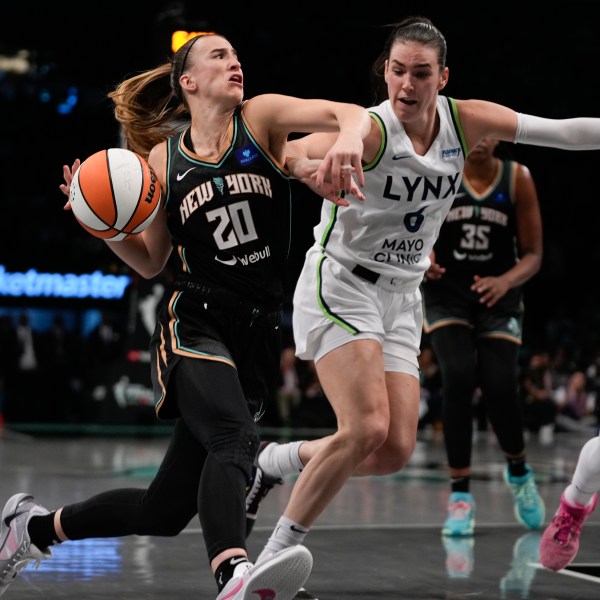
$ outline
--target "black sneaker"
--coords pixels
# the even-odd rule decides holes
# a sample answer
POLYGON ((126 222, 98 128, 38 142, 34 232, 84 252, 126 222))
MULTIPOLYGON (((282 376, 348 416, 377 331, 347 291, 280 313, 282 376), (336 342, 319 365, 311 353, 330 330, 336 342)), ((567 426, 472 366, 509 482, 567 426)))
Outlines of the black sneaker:
POLYGON ((270 477, 266 475, 258 465, 258 457, 262 451, 270 442, 264 441, 260 443, 258 452, 253 465, 251 481, 247 487, 246 496, 246 536, 249 536, 254 526, 256 520, 259 504, 276 484, 284 484, 283 479, 270 477))
POLYGON ((318 600, 318 598, 314 595, 306 590, 305 588, 301 588, 296 594, 293 599, 294 600, 318 600))

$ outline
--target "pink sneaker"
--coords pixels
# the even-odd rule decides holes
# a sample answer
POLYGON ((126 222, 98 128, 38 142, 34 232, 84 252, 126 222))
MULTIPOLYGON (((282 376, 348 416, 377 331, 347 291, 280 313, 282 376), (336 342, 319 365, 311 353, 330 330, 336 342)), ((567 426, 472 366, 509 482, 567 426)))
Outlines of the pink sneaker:
POLYGON ((595 510, 598 500, 598 494, 594 495, 592 503, 589 507, 571 505, 565 500, 563 492, 560 506, 550 524, 543 533, 540 545, 540 561, 544 567, 557 571, 565 567, 572 562, 578 551, 582 525, 587 518, 595 510))

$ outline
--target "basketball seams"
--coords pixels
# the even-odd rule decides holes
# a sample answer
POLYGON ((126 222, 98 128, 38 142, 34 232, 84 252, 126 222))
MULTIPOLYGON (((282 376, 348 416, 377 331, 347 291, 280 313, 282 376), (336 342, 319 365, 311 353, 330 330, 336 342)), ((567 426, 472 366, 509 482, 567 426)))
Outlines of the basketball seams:
POLYGON ((92 203, 88 201, 90 193, 87 185, 83 185, 81 178, 83 163, 74 175, 72 186, 79 190, 78 198, 71 190, 70 198, 75 216, 79 223, 87 230, 93 233, 101 232, 101 226, 109 228, 110 224, 106 223, 94 209, 92 203), (91 227, 90 216, 98 221, 93 223, 94 227, 91 227))
POLYGON ((136 153, 123 148, 109 148, 95 153, 86 159, 74 175, 69 196, 74 215, 83 228, 94 236, 107 240, 120 240, 132 233, 142 232, 152 221, 160 208, 161 189, 155 173, 145 159, 136 153))
POLYGON ((111 149, 104 150, 104 152, 108 177, 108 180, 111 192, 111 196, 114 212, 113 220, 107 224, 111 227, 117 223, 119 213, 113 179, 112 170, 110 159, 110 155, 111 149))
POLYGON ((110 175, 113 197, 115 201, 115 216, 111 226, 120 231, 130 233, 129 225, 134 217, 139 206, 139 189, 144 186, 143 174, 139 168, 139 157, 134 153, 122 148, 108 149, 111 156, 110 175), (119 196, 121 201, 116 201, 119 196))
POLYGON ((135 210, 133 210, 127 223, 122 228, 122 230, 131 233, 135 232, 147 219, 149 215, 147 210, 140 210, 140 208, 144 209, 146 208, 142 203, 143 199, 149 195, 151 182, 149 169, 146 173, 146 167, 142 161, 143 159, 137 153, 133 153, 136 158, 139 168, 142 185, 140 187, 140 192, 136 203, 135 210))

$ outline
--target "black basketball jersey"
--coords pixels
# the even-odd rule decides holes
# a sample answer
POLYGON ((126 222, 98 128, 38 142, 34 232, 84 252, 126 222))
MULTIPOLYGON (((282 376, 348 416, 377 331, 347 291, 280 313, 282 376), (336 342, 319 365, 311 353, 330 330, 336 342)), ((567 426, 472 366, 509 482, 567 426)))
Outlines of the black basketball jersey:
POLYGON ((242 116, 241 107, 236 110, 233 120, 233 135, 230 147, 218 162, 206 162, 194 153, 189 129, 168 139, 167 188, 165 204, 167 212, 167 223, 178 258, 176 264, 181 273, 190 275, 208 286, 222 288, 239 295, 250 302, 269 307, 281 303, 284 292, 284 271, 290 248, 291 214, 291 194, 288 174, 254 139, 242 116))
POLYGON ((479 194, 472 188, 464 177, 451 207, 441 228, 440 234, 434 247, 436 255, 436 262, 447 269, 443 279, 454 276, 463 277, 471 282, 474 275, 487 276, 497 276, 512 268, 518 260, 514 200, 516 165, 513 161, 501 161, 499 171, 494 181, 484 193, 479 194))

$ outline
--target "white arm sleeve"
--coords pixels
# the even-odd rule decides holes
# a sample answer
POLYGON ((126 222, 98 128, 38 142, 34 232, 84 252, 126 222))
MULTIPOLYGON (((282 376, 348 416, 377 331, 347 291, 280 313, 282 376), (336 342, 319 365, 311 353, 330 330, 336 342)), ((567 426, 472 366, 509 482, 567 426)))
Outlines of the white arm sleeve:
POLYGON ((543 118, 526 114, 518 113, 518 122, 514 142, 519 143, 573 150, 591 150, 600 149, 600 118, 592 118, 584 117, 565 119, 560 120, 543 118))

